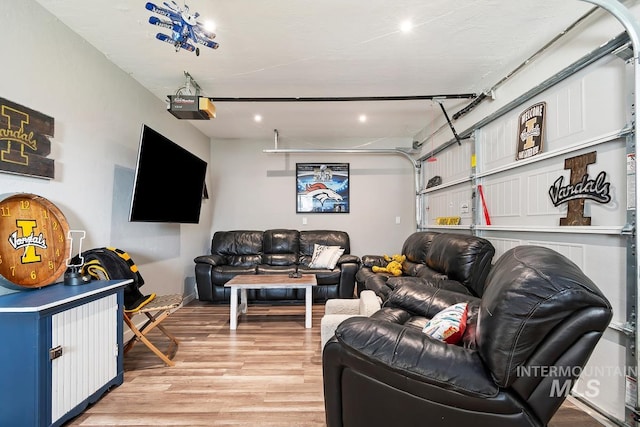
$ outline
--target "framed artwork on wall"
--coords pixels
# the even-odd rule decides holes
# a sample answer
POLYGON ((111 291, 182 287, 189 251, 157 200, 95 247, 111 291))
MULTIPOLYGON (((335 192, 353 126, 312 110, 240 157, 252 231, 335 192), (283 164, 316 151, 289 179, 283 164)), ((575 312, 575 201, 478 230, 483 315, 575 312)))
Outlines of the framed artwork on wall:
POLYGON ((516 157, 515 160, 522 160, 539 154, 543 151, 544 133, 546 106, 546 102, 540 102, 528 108, 519 115, 518 122, 518 136, 516 157))
POLYGON ((296 213, 350 213, 349 192, 349 163, 296 163, 296 213))

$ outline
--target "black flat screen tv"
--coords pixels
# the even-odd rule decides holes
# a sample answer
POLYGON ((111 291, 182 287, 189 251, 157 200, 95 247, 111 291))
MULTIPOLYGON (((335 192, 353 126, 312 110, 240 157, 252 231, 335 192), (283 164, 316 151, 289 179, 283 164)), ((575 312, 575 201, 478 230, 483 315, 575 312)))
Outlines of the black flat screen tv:
POLYGON ((143 124, 141 132, 129 218, 130 222, 192 223, 198 223, 200 215, 204 188, 207 163, 158 132, 143 124))

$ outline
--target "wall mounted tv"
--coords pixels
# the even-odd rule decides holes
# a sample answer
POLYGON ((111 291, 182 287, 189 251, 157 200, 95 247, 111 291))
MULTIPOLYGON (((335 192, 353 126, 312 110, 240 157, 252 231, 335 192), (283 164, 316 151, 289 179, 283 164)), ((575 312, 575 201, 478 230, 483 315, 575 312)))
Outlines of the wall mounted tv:
POLYGON ((129 220, 133 222, 194 223, 199 223, 207 163, 161 134, 147 126, 143 124, 140 139, 129 220))

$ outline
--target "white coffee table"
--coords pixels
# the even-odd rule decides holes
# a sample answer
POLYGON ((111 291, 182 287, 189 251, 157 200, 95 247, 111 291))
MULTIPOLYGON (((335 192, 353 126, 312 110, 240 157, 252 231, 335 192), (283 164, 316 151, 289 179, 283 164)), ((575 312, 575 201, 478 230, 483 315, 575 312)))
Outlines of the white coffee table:
POLYGON ((233 330, 237 329, 238 311, 238 294, 237 290, 240 289, 240 313, 247 313, 247 289, 284 288, 293 288, 306 289, 305 296, 305 328, 311 328, 312 324, 312 306, 313 294, 312 287, 317 285, 315 274, 306 274, 298 278, 292 278, 284 274, 257 274, 253 275, 236 275, 223 286, 231 288, 230 307, 230 329, 233 330))

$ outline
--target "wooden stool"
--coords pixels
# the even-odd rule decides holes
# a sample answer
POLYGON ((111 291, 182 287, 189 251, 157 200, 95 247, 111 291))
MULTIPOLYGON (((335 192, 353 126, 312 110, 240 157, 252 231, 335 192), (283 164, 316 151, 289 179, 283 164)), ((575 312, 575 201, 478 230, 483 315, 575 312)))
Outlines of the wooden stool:
POLYGON ((181 295, 176 294, 172 295, 157 296, 152 300, 138 309, 128 311, 124 310, 124 321, 135 335, 125 344, 124 349, 125 354, 130 350, 138 340, 141 341, 163 361, 167 366, 173 366, 176 364, 171 359, 177 350, 178 346, 178 340, 165 328, 160 323, 170 315, 172 310, 180 306, 183 300, 181 295), (156 327, 170 340, 169 348, 165 354, 152 344, 145 335, 156 327), (132 321, 133 317, 138 313, 142 313, 146 315, 148 320, 139 330, 132 321))

